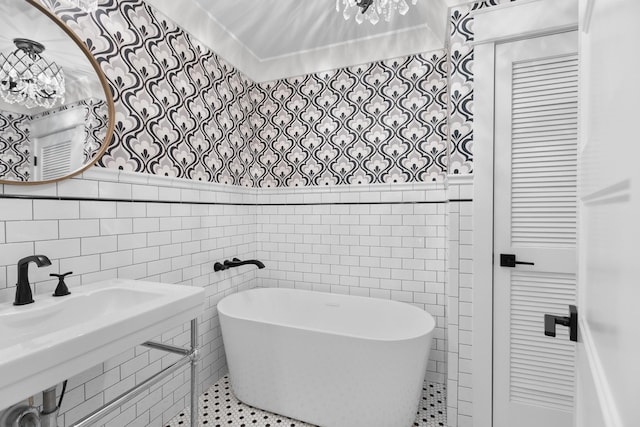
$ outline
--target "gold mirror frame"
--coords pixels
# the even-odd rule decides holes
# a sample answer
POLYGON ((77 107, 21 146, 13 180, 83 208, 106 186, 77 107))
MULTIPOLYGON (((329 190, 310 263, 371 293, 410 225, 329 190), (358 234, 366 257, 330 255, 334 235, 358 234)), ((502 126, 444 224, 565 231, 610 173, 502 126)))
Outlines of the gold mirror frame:
MULTIPOLYGON (((67 34, 84 54, 88 59, 98 78, 105 95, 105 101, 108 113, 106 134, 99 149, 92 160, 78 169, 68 174, 54 179, 37 181, 13 181, 0 179, 0 184, 11 185, 35 185, 52 183, 75 176, 83 172, 95 164, 100 159, 107 149, 112 140, 115 126, 115 107, 111 90, 105 75, 101 69, 97 61, 93 56, 85 44, 71 28, 50 10, 36 0, 26 0, 26 2, 40 11, 67 34)), ((13 1, 25 1, 23 0, 10 0, 13 1)))

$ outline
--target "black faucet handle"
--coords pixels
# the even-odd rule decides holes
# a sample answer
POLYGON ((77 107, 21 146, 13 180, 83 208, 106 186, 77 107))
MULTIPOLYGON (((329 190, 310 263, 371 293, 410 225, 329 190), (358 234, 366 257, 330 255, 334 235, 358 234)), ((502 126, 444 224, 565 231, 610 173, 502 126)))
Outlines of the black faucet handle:
POLYGON ((67 276, 73 274, 73 272, 68 272, 63 274, 59 274, 51 273, 50 276, 52 277, 56 277, 60 279, 64 279, 67 276))
POLYGON ((57 277, 59 280, 56 288, 53 295, 55 297, 63 296, 68 295, 71 293, 66 285, 64 281, 65 277, 71 274, 73 274, 73 272, 68 272, 63 274, 59 274, 51 273, 50 276, 53 277, 57 277))

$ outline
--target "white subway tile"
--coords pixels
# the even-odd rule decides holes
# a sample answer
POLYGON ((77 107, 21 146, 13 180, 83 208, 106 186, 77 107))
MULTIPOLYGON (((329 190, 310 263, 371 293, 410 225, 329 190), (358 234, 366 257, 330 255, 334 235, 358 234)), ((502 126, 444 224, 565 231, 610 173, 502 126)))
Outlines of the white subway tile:
POLYGON ((6 231, 6 240, 8 243, 56 239, 58 238, 58 221, 34 221, 9 221, 5 223, 6 231))
POLYGON ((117 236, 118 248, 119 251, 130 249, 142 248, 147 246, 147 233, 136 233, 134 234, 122 234, 117 236))
POLYGON ((162 186, 158 188, 159 192, 159 200, 174 201, 179 201, 181 198, 181 190, 178 188, 174 188, 162 186))
POLYGON ((123 251, 100 254, 100 258, 101 268, 108 269, 131 265, 133 261, 133 252, 130 250, 123 251))
POLYGON ((99 197, 107 199, 131 199, 132 195, 131 184, 127 184, 114 182, 110 182, 100 181, 99 184, 99 197))
POLYGON ((4 187, 4 194, 12 195, 31 196, 45 196, 53 197, 57 196, 57 187, 56 183, 47 183, 49 184, 27 185, 29 186, 5 185, 7 186, 0 185, 0 194, 3 194, 2 190, 4 187))
POLYGON ((146 264, 137 264, 133 265, 129 265, 118 268, 118 277, 128 279, 137 279, 139 280, 147 277, 147 271, 146 264))
POLYGON ((146 217, 146 203, 128 202, 116 202, 117 218, 128 218, 132 217, 139 218, 146 217))
POLYGON ((79 219, 79 201, 41 200, 33 200, 33 219, 37 220, 56 219, 79 219))
POLYGON ((96 272, 100 270, 100 255, 90 255, 84 256, 61 259, 59 262, 61 271, 73 271, 77 275, 96 272))
POLYGON ((35 241, 35 252, 39 254, 43 254, 51 258, 64 258, 75 257, 81 255, 80 246, 80 239, 63 239, 59 240, 41 240, 35 241))
POLYGON ((171 215, 171 204, 167 203, 147 203, 147 215, 150 217, 167 217, 171 215))
POLYGON ((147 242, 149 246, 158 246, 165 245, 171 243, 171 231, 162 231, 160 232, 151 232, 147 234, 147 242))
POLYGON ((81 219, 79 220, 60 220, 59 222, 60 238, 70 238, 85 237, 96 236, 100 234, 99 229, 99 220, 91 219, 81 219))
POLYGON ((100 235, 128 234, 132 233, 132 218, 109 218, 107 219, 100 219, 100 235))
POLYGON ((33 204, 31 200, 11 199, 0 199, 0 220, 5 221, 11 221, 20 220, 24 221, 33 219, 33 204))
POLYGON ((160 223, 159 218, 150 218, 147 217, 143 218, 133 218, 133 233, 155 232, 159 231, 160 227, 160 223))
POLYGON ((116 203, 112 202, 94 201, 80 201, 80 218, 92 219, 97 218, 116 218, 116 203))
POLYGON ((152 261, 159 260, 159 247, 148 247, 146 248, 141 248, 133 250, 133 263, 137 264, 140 263, 152 261))
POLYGON ((98 183, 97 181, 92 181, 72 178, 57 182, 57 192, 58 196, 63 197, 97 198, 99 196, 98 183))

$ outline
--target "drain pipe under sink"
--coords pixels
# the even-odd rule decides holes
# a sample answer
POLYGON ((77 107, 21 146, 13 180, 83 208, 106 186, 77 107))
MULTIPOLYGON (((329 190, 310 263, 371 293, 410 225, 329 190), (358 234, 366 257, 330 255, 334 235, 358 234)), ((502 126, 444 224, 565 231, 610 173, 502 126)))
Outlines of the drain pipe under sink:
POLYGON ((56 402, 56 388, 55 386, 42 392, 43 398, 43 405, 42 410, 40 413, 40 425, 43 427, 57 427, 57 420, 58 412, 59 408, 56 402))

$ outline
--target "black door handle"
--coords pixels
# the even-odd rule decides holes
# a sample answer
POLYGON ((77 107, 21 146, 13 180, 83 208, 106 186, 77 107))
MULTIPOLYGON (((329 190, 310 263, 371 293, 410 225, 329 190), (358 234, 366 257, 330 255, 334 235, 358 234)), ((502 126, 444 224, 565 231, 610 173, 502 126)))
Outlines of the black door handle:
POLYGON ((532 262, 528 262, 518 261, 516 259, 516 255, 512 254, 500 254, 500 266, 503 267, 515 267, 517 263, 518 264, 527 265, 536 265, 532 262))
POLYGON ((569 327, 570 340, 576 342, 578 333, 577 307, 574 305, 569 305, 569 317, 558 316, 547 314, 544 315, 544 332, 546 336, 556 337, 556 324, 558 324, 569 327))

